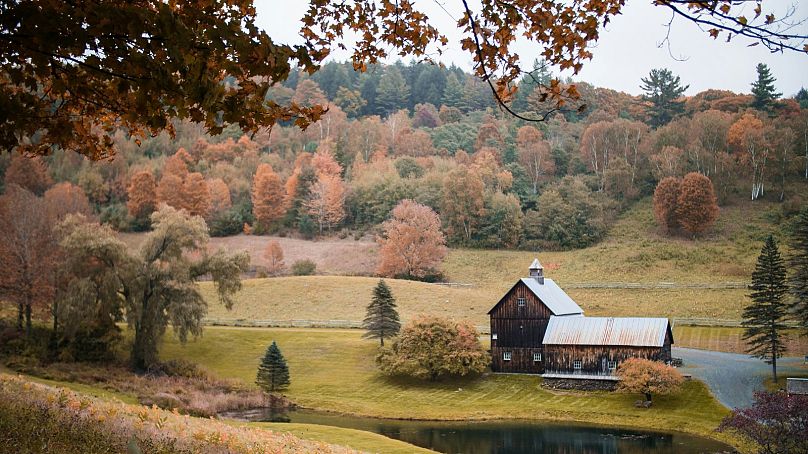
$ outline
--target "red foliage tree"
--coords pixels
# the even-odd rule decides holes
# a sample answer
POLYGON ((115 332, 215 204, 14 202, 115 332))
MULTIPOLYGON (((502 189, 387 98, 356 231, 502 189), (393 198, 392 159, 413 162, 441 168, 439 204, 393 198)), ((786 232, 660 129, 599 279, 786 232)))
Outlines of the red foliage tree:
POLYGON ((189 174, 183 183, 183 208, 191 215, 205 217, 209 214, 211 207, 211 197, 208 185, 201 173, 195 172, 189 174))
POLYGON ((209 214, 212 216, 216 216, 229 210, 232 206, 232 201, 228 185, 220 178, 216 178, 208 181, 208 187, 210 192, 211 206, 209 214))
POLYGON ((401 201, 393 210, 391 219, 382 224, 383 233, 378 241, 380 245, 379 255, 380 259, 377 270, 380 275, 392 277, 403 276, 421 278, 430 274, 436 273, 447 252, 445 237, 440 229, 440 220, 437 214, 429 207, 407 199, 401 201))
POLYGON ((0 299, 14 303, 17 307, 18 315, 18 329, 22 330, 24 321, 29 336, 32 328, 32 313, 35 308, 47 306, 52 299, 54 286, 53 278, 57 248, 52 231, 52 225, 44 201, 26 189, 15 185, 8 186, 0 199, 0 248, 0 299))
POLYGON ((62 182, 47 190, 44 195, 45 207, 51 223, 56 223, 60 222, 69 214, 80 214, 89 217, 92 213, 92 209, 89 201, 86 195, 82 189, 68 182, 62 182))
POLYGON ((654 214, 658 224, 664 227, 669 234, 679 228, 679 224, 677 214, 677 205, 680 192, 681 180, 675 177, 670 176, 661 180, 658 184, 654 192, 653 203, 654 214))
POLYGON ((724 419, 718 429, 720 431, 732 431, 751 441, 757 445, 760 453, 769 454, 792 453, 805 453, 808 442, 808 396, 796 394, 792 395, 782 392, 755 392, 752 407, 734 409, 731 414, 724 419))
POLYGON ((280 274, 285 270, 284 256, 283 251, 277 240, 272 240, 267 246, 264 252, 263 256, 266 261, 267 274, 275 276, 280 274))
POLYGON ((719 210, 712 183, 708 177, 692 171, 686 175, 682 181, 677 202, 676 213, 679 223, 682 228, 693 235, 697 235, 704 232, 712 226, 718 218, 719 210))
POLYGON ((26 189, 37 195, 41 195, 54 183, 48 173, 47 165, 38 157, 32 158, 15 154, 5 174, 4 181, 7 186, 14 184, 26 189))
POLYGON ((127 189, 128 196, 127 207, 129 214, 140 222, 146 221, 157 206, 157 188, 154 176, 149 170, 143 170, 135 173, 132 177, 129 185, 127 189))
POLYGON ((285 197, 283 184, 281 178, 277 175, 269 164, 260 164, 253 179, 252 193, 253 211, 256 220, 262 227, 267 228, 284 214, 286 210, 285 197))

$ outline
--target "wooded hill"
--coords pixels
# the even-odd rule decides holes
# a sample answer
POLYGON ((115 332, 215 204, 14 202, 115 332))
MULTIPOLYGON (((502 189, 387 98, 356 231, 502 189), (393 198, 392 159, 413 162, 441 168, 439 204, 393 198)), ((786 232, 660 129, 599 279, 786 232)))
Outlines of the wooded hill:
MULTIPOLYGON (((198 125, 177 122, 174 140, 163 134, 138 144, 121 133, 116 136, 117 157, 111 162, 93 163, 74 153, 57 152, 39 162, 3 154, 0 159, 5 185, 15 183, 41 195, 55 182, 67 182, 80 188, 101 220, 124 232, 149 229, 149 216, 161 202, 205 217, 213 235, 229 235, 244 231, 312 236, 337 232, 367 232, 388 218, 393 207, 402 199, 410 198, 435 210, 451 245, 493 248, 567 249, 584 247, 600 240, 621 211, 652 192, 662 178, 696 172, 709 176, 721 205, 742 198, 781 200, 783 215, 790 216, 803 204, 808 182, 808 92, 801 90, 795 97, 781 100, 766 66, 758 67, 758 81, 750 81, 753 94, 740 94, 713 89, 683 98, 685 84, 667 70, 654 70, 641 82, 646 95, 638 97, 582 83, 575 84, 585 108, 562 110, 541 123, 526 122, 500 111, 487 85, 457 68, 423 64, 372 66, 364 73, 355 72, 349 63, 329 63, 311 77, 299 72, 271 90, 268 97, 282 103, 327 104, 329 110, 320 121, 304 131, 290 124, 248 138, 235 127, 228 127, 221 136, 209 137, 198 125)), ((547 111, 545 95, 535 88, 535 80, 548 82, 550 75, 539 62, 530 78, 526 76, 509 107, 518 112, 547 111)))

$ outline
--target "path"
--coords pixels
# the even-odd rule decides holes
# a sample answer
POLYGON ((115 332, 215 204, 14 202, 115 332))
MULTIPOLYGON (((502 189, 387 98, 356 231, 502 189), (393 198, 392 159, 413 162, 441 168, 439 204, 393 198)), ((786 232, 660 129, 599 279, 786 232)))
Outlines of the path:
MULTIPOLYGON (((718 400, 728 408, 745 407, 751 405, 754 391, 763 389, 763 379, 771 375, 771 366, 761 360, 740 354, 709 351, 674 347, 672 352, 674 357, 682 358, 684 362, 681 371, 705 382, 718 400)), ((790 373, 804 373, 808 370, 803 364, 803 358, 779 358, 778 363, 778 376, 786 376, 790 373)))

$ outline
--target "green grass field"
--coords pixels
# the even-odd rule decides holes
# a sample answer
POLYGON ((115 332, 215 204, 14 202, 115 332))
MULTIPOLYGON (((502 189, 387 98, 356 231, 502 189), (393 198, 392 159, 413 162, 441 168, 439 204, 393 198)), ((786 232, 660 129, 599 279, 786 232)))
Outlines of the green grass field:
POLYGON ((687 382, 680 393, 672 396, 658 396, 652 409, 636 409, 632 404, 639 396, 625 394, 596 392, 553 392, 540 388, 538 377, 525 375, 488 375, 480 378, 443 381, 433 383, 390 378, 378 373, 373 360, 377 348, 374 342, 361 339, 361 332, 356 330, 265 329, 211 327, 205 330, 203 337, 183 346, 169 336, 162 346, 161 355, 163 359, 182 358, 196 362, 218 376, 238 379, 252 384, 259 359, 270 342, 277 341, 289 363, 293 383, 285 394, 301 406, 313 409, 377 417, 456 420, 467 419, 519 418, 568 420, 601 424, 668 430, 672 428, 702 435, 717 437, 713 430, 727 411, 710 394, 701 382, 687 382))

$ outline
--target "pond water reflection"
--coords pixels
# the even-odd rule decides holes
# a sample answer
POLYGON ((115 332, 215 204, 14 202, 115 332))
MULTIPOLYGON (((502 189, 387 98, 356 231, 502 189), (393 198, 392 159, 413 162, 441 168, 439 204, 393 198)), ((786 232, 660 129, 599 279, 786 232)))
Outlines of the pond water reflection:
POLYGON ((717 441, 677 432, 665 433, 541 421, 519 420, 502 420, 473 422, 415 421, 382 419, 345 416, 301 410, 280 413, 267 409, 256 409, 247 411, 226 413, 220 416, 252 421, 290 422, 327 425, 369 431, 443 453, 486 454, 511 454, 534 453, 561 454, 642 454, 646 453, 685 454, 732 452, 730 447, 717 441))

